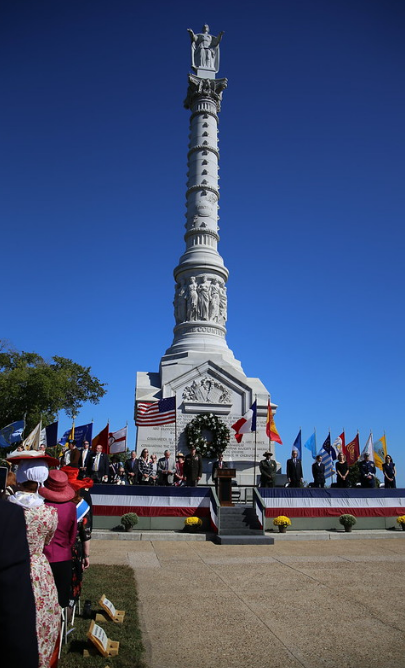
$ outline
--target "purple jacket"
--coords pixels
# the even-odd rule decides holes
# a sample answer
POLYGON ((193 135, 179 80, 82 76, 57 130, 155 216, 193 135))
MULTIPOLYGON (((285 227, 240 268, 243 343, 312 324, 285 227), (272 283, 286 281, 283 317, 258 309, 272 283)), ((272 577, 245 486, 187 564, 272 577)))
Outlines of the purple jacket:
POLYGON ((58 525, 54 535, 50 543, 44 549, 44 553, 50 563, 66 561, 72 559, 72 547, 75 541, 77 531, 76 506, 73 502, 55 503, 57 502, 46 501, 46 504, 56 509, 58 513, 58 525))

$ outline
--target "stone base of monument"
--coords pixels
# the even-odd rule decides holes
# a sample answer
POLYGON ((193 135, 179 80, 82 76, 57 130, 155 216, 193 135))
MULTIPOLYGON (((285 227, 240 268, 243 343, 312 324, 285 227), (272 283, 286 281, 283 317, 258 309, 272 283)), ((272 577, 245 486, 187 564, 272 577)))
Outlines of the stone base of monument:
POLYGON ((274 545, 274 538, 262 534, 254 535, 230 535, 226 534, 224 535, 219 534, 215 536, 214 540, 217 544, 226 545, 274 545))

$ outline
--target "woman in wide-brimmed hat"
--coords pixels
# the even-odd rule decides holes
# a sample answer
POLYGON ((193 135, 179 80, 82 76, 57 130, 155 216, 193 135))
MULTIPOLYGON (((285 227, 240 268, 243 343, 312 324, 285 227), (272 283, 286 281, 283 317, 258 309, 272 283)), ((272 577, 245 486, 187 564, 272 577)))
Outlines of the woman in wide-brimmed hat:
POLYGON ((43 497, 38 495, 38 489, 47 479, 49 472, 49 465, 57 465, 59 461, 35 450, 9 453, 7 459, 13 464, 18 464, 16 477, 18 488, 17 492, 9 497, 8 502, 14 503, 21 506, 24 510, 27 532, 27 536, 31 558, 31 578, 37 613, 36 623, 39 657, 39 668, 49 668, 53 654, 57 659, 58 639, 60 627, 60 609, 58 603, 58 597, 53 575, 48 561, 43 552, 45 544, 51 540, 57 526, 58 519, 56 510, 45 506, 43 497))
POLYGON ((63 608, 68 607, 70 594, 72 547, 75 541, 77 529, 75 505, 71 502, 75 494, 74 490, 68 483, 68 477, 62 470, 52 470, 43 486, 38 493, 45 498, 47 506, 55 508, 58 515, 58 525, 52 540, 45 548, 44 552, 51 566, 58 592, 59 605, 63 608))

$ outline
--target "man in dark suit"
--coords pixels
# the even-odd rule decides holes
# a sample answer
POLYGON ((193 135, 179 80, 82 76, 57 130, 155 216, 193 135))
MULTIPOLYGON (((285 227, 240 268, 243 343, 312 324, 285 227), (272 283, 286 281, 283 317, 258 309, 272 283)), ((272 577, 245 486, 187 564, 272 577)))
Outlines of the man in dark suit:
POLYGON ((289 483, 289 486, 295 488, 300 488, 303 476, 301 461, 298 457, 298 451, 294 449, 292 453, 291 459, 288 459, 287 462, 286 470, 289 483))
POLYGON ((91 454, 89 461, 87 472, 88 472, 88 476, 92 478, 96 483, 104 482, 108 482, 109 464, 109 459, 107 455, 103 452, 103 448, 101 444, 96 446, 96 452, 91 454))
POLYGON ((375 488, 375 480, 376 468, 373 462, 369 460, 369 454, 365 452, 364 459, 359 463, 360 479, 362 488, 375 488))
POLYGON ((127 480, 130 485, 137 484, 138 480, 137 481, 138 473, 138 463, 136 457, 136 451, 131 451, 131 458, 126 461, 124 466, 126 475, 127 476, 127 480))
POLYGON ((79 472, 78 479, 82 479, 86 476, 86 472, 89 464, 91 453, 88 441, 83 441, 83 448, 80 453, 79 466, 79 472))
POLYGON ((322 456, 317 454, 316 460, 312 466, 312 473, 314 481, 313 483, 313 487, 318 488, 324 488, 325 482, 325 466, 322 461, 322 456))
POLYGON ((2 666, 24 666, 24 668, 38 668, 39 661, 36 631, 36 617, 35 602, 31 584, 30 571, 30 558, 25 526, 24 512, 19 506, 0 500, 0 647, 2 666))
POLYGON ((213 463, 212 470, 212 478, 214 482, 216 490, 218 494, 218 470, 224 469, 228 468, 227 464, 223 461, 223 453, 219 453, 218 455, 218 459, 213 463))
POLYGON ((185 478, 185 485, 190 486, 196 486, 201 478, 202 474, 203 465, 201 456, 196 450, 195 446, 190 446, 190 453, 186 455, 184 463, 183 474, 185 478))
POLYGON ((271 460, 272 454, 271 452, 267 451, 263 454, 264 459, 260 462, 259 467, 261 476, 260 481, 260 487, 274 487, 275 483, 275 478, 277 466, 276 462, 273 460, 271 460))

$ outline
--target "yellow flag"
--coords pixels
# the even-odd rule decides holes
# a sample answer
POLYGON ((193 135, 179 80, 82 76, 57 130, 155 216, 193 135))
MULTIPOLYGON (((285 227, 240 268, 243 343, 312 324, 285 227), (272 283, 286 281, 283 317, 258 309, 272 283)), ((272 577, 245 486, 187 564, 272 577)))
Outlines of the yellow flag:
POLYGON ((375 466, 382 470, 383 470, 383 463, 385 462, 385 458, 387 454, 386 438, 385 433, 380 439, 373 443, 374 456, 374 460, 375 466))

